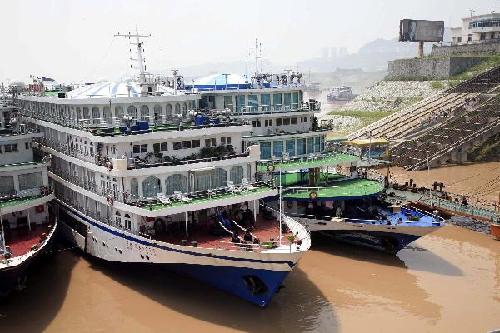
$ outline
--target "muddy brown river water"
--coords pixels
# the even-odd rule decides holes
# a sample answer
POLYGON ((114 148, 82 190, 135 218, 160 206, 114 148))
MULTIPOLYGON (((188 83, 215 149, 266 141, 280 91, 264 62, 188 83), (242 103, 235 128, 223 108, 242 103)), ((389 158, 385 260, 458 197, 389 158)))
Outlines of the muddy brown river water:
POLYGON ((268 308, 260 309, 229 295, 188 279, 155 269, 107 265, 66 250, 48 259, 29 282, 27 288, 0 305, 0 332, 230 332, 234 331, 271 332, 482 332, 500 328, 500 242, 492 240, 489 236, 450 226, 442 229, 411 244, 395 257, 346 245, 336 245, 322 240, 315 242, 312 251, 306 254, 298 266, 285 281, 286 286, 273 300, 268 308))

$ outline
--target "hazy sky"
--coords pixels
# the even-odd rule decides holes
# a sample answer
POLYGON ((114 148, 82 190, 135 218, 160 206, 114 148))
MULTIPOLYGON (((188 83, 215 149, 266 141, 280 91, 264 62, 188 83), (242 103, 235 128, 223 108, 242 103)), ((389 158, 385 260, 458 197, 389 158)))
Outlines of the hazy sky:
POLYGON ((148 69, 155 70, 214 62, 233 61, 247 57, 249 48, 257 36, 262 41, 265 58, 274 63, 293 64, 297 61, 318 56, 323 47, 345 47, 353 53, 363 44, 377 38, 392 38, 398 35, 398 19, 405 18, 444 20, 446 26, 460 26, 460 17, 470 15, 469 9, 474 9, 477 14, 500 10, 500 0, 374 0, 251 0, 247 1, 233 0, 122 1, 116 0, 85 0, 78 1, 52 0, 14 1, 0 0, 0 30, 2 34, 2 46, 0 50, 0 82, 15 79, 26 79, 30 74, 50 76, 60 81, 96 80, 109 77, 114 78, 129 70, 129 46, 127 40, 114 38, 113 33, 132 31, 137 24, 140 31, 153 34, 144 45, 148 69))

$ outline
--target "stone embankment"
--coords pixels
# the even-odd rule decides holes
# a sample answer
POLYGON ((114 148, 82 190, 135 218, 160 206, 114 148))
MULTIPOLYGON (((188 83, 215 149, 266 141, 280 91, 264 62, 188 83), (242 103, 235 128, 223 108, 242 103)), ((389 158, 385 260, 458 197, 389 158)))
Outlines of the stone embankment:
MULTIPOLYGON (((339 111, 349 111, 353 110, 368 111, 394 111, 423 99, 440 91, 433 87, 433 82, 423 81, 381 81, 366 89, 363 93, 359 95, 352 101, 340 108, 339 111)), ((441 84, 437 86, 441 89, 441 84)))

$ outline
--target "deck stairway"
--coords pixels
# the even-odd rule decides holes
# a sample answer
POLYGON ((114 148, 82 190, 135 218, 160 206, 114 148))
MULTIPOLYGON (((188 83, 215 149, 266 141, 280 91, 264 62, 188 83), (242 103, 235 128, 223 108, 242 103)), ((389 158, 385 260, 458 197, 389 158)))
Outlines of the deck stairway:
POLYGON ((368 126, 350 135, 348 139, 362 138, 371 137, 382 137, 391 141, 390 155, 393 163, 411 170, 425 169, 428 165, 433 166, 449 162, 466 162, 466 154, 472 147, 480 144, 490 137, 500 132, 500 66, 494 68, 443 92, 433 96, 368 126))

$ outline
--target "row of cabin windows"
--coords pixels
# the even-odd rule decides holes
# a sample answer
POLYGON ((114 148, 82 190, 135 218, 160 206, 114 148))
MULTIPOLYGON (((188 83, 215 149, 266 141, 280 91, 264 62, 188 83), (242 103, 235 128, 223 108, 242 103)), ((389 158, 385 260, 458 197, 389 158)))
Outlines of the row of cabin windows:
MULTIPOLYGON (((66 117, 71 118, 72 116, 69 106, 56 106, 55 104, 41 103, 37 103, 33 104, 28 104, 27 107, 29 110, 38 111, 54 117, 64 118, 66 117)), ((190 101, 186 102, 178 103, 174 105, 168 104, 164 107, 158 104, 154 105, 152 109, 155 115, 159 116, 164 114, 168 117, 172 117, 173 113, 179 114, 195 107, 196 105, 195 101, 190 101)), ((147 120, 150 116, 150 106, 143 105, 139 108, 134 105, 130 105, 124 109, 124 106, 119 105, 114 107, 115 117, 119 118, 123 118, 126 114, 135 118, 137 118, 139 113, 141 120, 147 120)), ((101 117, 101 109, 98 107, 76 107, 76 119, 96 119, 101 117)), ((109 106, 104 106, 102 109, 102 117, 110 119, 113 117, 109 106)))
MULTIPOLYGON (((303 123, 308 122, 308 118, 306 117, 288 117, 286 118, 277 118, 276 121, 276 126, 282 126, 295 125, 299 123, 297 122, 301 122, 303 123)), ((268 120, 264 120, 264 127, 272 127, 273 125, 273 121, 274 120, 270 119, 268 120)), ((256 120, 252 121, 252 127, 261 127, 262 125, 261 120, 256 120)))
MULTIPOLYGON (((177 191, 185 193, 188 191, 188 185, 187 176, 180 174, 175 174, 167 177, 163 183, 157 176, 150 176, 142 181, 142 191, 141 196, 145 198, 156 197, 158 193, 164 193, 170 195, 177 191)), ((228 176, 228 171, 222 168, 214 168, 216 169, 195 173, 192 184, 192 191, 202 191, 210 189, 223 187, 227 186, 228 176)), ((242 180, 245 177, 243 165, 232 166, 229 172, 229 180, 236 184, 241 184, 242 180)), ((130 180, 131 196, 134 199, 139 197, 139 182, 136 177, 130 180)), ((247 179, 251 179, 251 166, 247 166, 247 179)))
MULTIPOLYGON (((199 148, 201 145, 201 140, 189 140, 187 141, 180 141, 172 143, 172 149, 177 150, 193 148, 199 148)), ((168 142, 164 142, 160 143, 153 143, 153 152, 157 153, 160 152, 168 151, 168 142)), ((143 144, 141 145, 133 145, 133 154, 148 153, 148 144, 143 144)), ((216 138, 211 138, 209 139, 205 139, 205 147, 217 147, 217 142, 216 138)), ((232 140, 230 136, 226 137, 221 137, 220 140, 221 145, 231 145, 232 140)))
POLYGON ((260 142, 261 154, 261 159, 270 159, 274 157, 279 158, 283 156, 283 153, 285 150, 289 157, 298 156, 313 153, 318 153, 324 151, 324 137, 320 136, 316 136, 318 137, 301 138, 285 140, 267 141, 260 142))
MULTIPOLYGON (((277 109, 283 109, 288 110, 292 108, 297 108, 299 105, 299 95, 298 91, 293 93, 278 93, 272 94, 272 101, 271 98, 271 94, 260 94, 260 105, 263 111, 267 111, 270 110, 271 104, 277 109)), ((259 105, 258 95, 236 95, 234 100, 236 104, 236 111, 241 112, 243 108, 247 107, 246 108, 249 112, 256 111, 259 105)), ((233 96, 224 96, 224 108, 233 109, 233 96)))
MULTIPOLYGON (((0 153, 4 153, 3 152, 7 153, 14 152, 18 152, 18 145, 16 144, 5 144, 4 146, 0 145, 0 153)), ((26 149, 29 149, 27 145, 26 149)), ((28 145, 28 143, 25 144, 28 145)))

